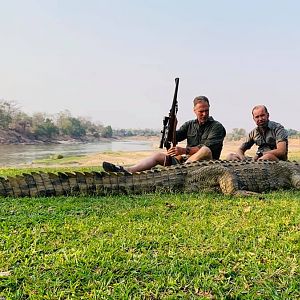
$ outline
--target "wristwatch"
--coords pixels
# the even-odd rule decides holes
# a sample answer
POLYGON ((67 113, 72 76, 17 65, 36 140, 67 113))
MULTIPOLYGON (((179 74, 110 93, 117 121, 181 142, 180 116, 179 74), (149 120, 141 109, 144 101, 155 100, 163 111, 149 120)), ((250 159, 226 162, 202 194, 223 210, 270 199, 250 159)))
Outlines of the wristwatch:
POLYGON ((260 150, 259 149, 256 153, 257 157, 259 158, 263 156, 263 152, 260 150))

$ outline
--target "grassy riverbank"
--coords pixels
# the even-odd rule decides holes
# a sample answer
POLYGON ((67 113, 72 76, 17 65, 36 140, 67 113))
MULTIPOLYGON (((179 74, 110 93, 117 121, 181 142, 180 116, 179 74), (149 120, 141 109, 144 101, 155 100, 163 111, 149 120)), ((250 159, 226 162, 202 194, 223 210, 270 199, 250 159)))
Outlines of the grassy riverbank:
MULTIPOLYGON (((299 299, 300 261, 300 191, 280 191, 246 198, 225 196, 216 194, 154 194, 135 196, 24 198, 2 198, 0 202, 0 299, 167 299, 299 299)), ((12 175, 35 170, 54 171, 99 170, 102 159, 130 165, 151 152, 127 153, 99 153, 93 156, 57 160, 34 164, 30 167, 0 169, 1 175, 12 175)), ((300 160, 300 150, 296 147, 291 151, 290 159, 300 160)), ((226 151, 231 151, 235 145, 231 145, 226 151)))
POLYGON ((213 194, 195 195, 176 194, 166 195, 151 195, 111 197, 70 197, 25 199, 1 199, 0 208, 1 213, 0 224, 0 299, 267 299, 299 299, 300 261, 300 200, 300 191, 272 193, 257 197, 243 198, 235 198, 213 194))

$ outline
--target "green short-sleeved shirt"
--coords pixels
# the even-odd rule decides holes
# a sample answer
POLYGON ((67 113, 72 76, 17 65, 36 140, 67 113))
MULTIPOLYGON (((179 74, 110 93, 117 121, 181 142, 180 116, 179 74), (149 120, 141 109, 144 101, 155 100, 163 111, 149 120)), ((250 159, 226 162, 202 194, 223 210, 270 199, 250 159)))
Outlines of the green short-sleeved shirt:
POLYGON ((250 132, 244 143, 240 147, 243 152, 251 148, 255 143, 258 147, 258 151, 265 152, 272 150, 277 148, 277 143, 282 141, 286 142, 287 147, 286 158, 287 160, 288 144, 288 133, 282 125, 273 121, 269 121, 265 133, 262 133, 259 129, 259 127, 257 127, 250 132))
POLYGON ((197 119, 188 121, 183 124, 176 132, 176 139, 179 143, 187 138, 187 146, 190 147, 203 146, 207 146, 212 152, 213 159, 219 159, 223 145, 223 141, 226 135, 226 131, 222 124, 215 120, 210 116, 205 124, 200 125, 197 119))

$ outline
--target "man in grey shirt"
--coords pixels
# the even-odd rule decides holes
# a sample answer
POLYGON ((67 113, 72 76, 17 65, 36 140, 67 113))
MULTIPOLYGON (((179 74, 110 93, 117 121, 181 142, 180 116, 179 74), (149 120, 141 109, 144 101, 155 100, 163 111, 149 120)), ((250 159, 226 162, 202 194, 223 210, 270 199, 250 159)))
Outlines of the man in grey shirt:
POLYGON ((245 152, 249 149, 255 144, 259 147, 253 160, 271 160, 275 161, 282 160, 287 160, 288 152, 288 134, 284 127, 280 124, 269 120, 269 114, 267 108, 263 105, 256 105, 252 110, 252 115, 257 127, 250 132, 246 140, 239 148, 236 153, 230 153, 227 158, 229 160, 242 160, 246 159, 245 152))
POLYGON ((188 144, 185 148, 177 146, 175 147, 171 147, 166 153, 158 152, 147 158, 137 163, 136 165, 126 168, 112 164, 108 162, 103 162, 103 167, 106 172, 130 172, 132 173, 150 169, 157 165, 163 165, 167 166, 187 161, 188 162, 202 160, 219 159, 223 145, 223 141, 226 134, 225 129, 222 124, 212 118, 209 114, 209 110, 210 106, 208 98, 204 96, 200 96, 195 98, 193 102, 196 119, 188 121, 181 126, 176 132, 176 141, 180 142, 186 139, 188 144))

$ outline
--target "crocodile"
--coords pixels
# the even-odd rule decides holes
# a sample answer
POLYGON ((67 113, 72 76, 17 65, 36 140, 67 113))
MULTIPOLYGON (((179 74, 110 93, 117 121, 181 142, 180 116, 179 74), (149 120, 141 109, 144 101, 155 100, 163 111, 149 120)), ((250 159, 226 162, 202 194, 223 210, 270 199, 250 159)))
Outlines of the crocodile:
POLYGON ((214 191, 230 195, 258 193, 281 189, 296 189, 300 190, 300 166, 298 162, 282 161, 278 162, 268 161, 231 161, 213 160, 188 163, 174 166, 158 168, 136 173, 110 173, 97 171, 89 172, 60 172, 56 173, 46 172, 38 172, 24 173, 21 175, 0 177, 0 196, 9 197, 25 197, 58 196, 92 195, 99 196, 103 195, 134 194, 158 192, 207 192, 214 191))

